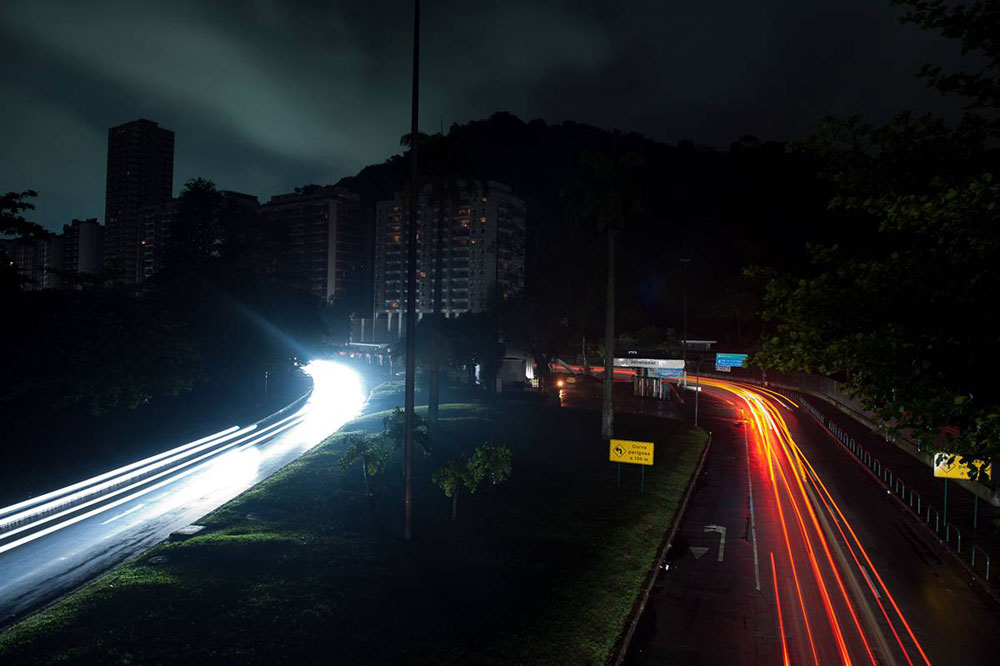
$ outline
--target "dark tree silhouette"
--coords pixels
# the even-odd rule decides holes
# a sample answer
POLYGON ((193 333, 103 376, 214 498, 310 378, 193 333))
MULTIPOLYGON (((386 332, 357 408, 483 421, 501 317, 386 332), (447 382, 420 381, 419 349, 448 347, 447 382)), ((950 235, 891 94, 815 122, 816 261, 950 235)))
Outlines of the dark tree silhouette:
POLYGON ((620 137, 614 134, 612 148, 601 152, 584 152, 580 158, 583 168, 580 184, 580 195, 577 201, 577 216, 592 223, 605 235, 607 246, 604 380, 602 410, 602 438, 609 439, 613 437, 613 367, 615 328, 615 277, 616 239, 628 223, 629 219, 641 212, 640 200, 637 192, 636 171, 644 162, 638 153, 624 152, 620 147, 620 137))
POLYGON ((952 127, 937 118, 901 113, 885 126, 876 126, 860 118, 826 119, 813 137, 797 148, 820 158, 824 177, 837 188, 830 205, 854 228, 846 243, 828 243, 813 248, 811 268, 801 272, 756 271, 768 279, 764 315, 773 324, 755 361, 766 366, 844 375, 850 388, 893 428, 906 428, 925 445, 987 458, 1000 450, 1000 393, 981 365, 981 359, 1000 353, 994 328, 982 325, 984 303, 991 303, 1000 287, 1000 161, 990 138, 997 128, 997 65, 1000 52, 1000 12, 992 3, 959 4, 922 0, 897 3, 913 8, 903 19, 960 41, 964 52, 979 52, 985 64, 979 71, 942 74, 938 67, 923 68, 932 86, 972 98, 964 118, 952 127))

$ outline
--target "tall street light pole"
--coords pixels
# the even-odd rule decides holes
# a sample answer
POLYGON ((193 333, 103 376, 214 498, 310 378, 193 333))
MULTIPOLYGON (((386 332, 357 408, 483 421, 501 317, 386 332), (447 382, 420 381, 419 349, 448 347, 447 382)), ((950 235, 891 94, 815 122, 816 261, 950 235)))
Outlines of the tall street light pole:
POLYGON ((414 0, 413 67, 412 76, 411 127, 410 139, 411 161, 407 263, 406 343, 405 404, 404 469, 404 539, 408 541, 412 538, 413 513, 412 508, 412 471, 415 419, 416 325, 417 218, 418 184, 418 133, 420 0, 414 0))
POLYGON ((682 356, 683 366, 683 384, 687 387, 686 352, 688 344, 687 313, 686 282, 686 268, 691 259, 683 258, 680 261, 682 265, 682 300, 683 322, 682 356))

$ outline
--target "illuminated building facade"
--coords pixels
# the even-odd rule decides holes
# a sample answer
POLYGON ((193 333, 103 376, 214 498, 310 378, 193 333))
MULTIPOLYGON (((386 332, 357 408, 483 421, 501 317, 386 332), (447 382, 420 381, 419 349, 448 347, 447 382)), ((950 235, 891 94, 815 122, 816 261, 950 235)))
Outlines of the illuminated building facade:
MULTIPOLYGON (((505 185, 491 181, 480 188, 466 186, 461 188, 453 201, 443 201, 442 311, 449 318, 463 313, 492 311, 496 299, 508 299, 522 289, 524 280, 525 204, 505 185)), ((407 240, 407 207, 400 192, 391 200, 378 202, 376 209, 375 238, 375 311, 374 334, 376 341, 400 338, 405 327, 407 240)), ((417 316, 433 312, 434 281, 437 251, 438 200, 428 187, 421 192, 417 210, 417 316)))

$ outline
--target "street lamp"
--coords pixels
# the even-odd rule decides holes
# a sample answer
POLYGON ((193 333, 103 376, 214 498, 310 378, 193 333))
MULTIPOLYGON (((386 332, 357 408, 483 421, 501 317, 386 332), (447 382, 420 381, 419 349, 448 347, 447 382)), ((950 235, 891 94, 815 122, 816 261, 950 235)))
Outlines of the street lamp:
POLYGON ((686 295, 686 269, 687 265, 691 260, 687 258, 681 258, 680 261, 682 265, 682 300, 683 322, 682 358, 684 364, 683 379, 683 383, 685 387, 687 386, 686 363, 686 349, 688 342, 686 295))

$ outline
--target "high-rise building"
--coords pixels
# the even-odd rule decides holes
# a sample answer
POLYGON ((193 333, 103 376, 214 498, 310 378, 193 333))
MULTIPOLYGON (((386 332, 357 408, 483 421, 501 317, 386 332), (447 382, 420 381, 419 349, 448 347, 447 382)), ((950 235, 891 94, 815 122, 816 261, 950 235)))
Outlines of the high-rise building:
POLYGON ((101 272, 103 267, 103 249, 104 229, 94 217, 85 220, 75 219, 69 224, 63 226, 63 249, 62 270, 68 273, 85 274, 96 274, 101 272))
POLYGON ((177 199, 171 199, 166 202, 141 208, 139 212, 140 240, 138 276, 137 281, 141 283, 147 280, 162 269, 170 239, 173 223, 177 208, 177 199))
MULTIPOLYGON (((439 202, 428 187, 422 191, 417 205, 417 316, 433 312, 434 280, 436 265, 439 204, 443 203, 442 311, 448 318, 467 312, 492 311, 496 300, 510 298, 523 287, 525 253, 525 204, 505 185, 491 181, 482 189, 463 188, 456 199, 439 202)), ((391 200, 380 202, 376 205, 374 307, 376 340, 400 338, 403 330, 406 305, 407 247, 407 210, 400 192, 391 200)))
POLYGON ((71 287, 76 283, 72 276, 83 273, 96 274, 102 271, 102 250, 103 228, 95 218, 84 220, 74 219, 71 224, 64 225, 62 234, 55 234, 45 238, 25 238, 5 240, 0 249, 24 280, 22 287, 30 291, 71 287))
POLYGON ((60 274, 63 258, 63 238, 57 234, 48 238, 26 238, 7 241, 4 251, 19 275, 24 278, 23 289, 30 291, 59 288, 60 284, 60 274))
POLYGON ((287 194, 276 195, 260 208, 267 225, 282 237, 278 259, 278 269, 296 278, 302 286, 328 303, 344 304, 359 316, 370 316, 371 215, 356 195, 342 187, 309 185, 287 194))
POLYGON ((174 133, 149 120, 141 119, 109 128, 106 192, 106 222, 104 261, 109 270, 119 273, 125 283, 135 283, 140 280, 142 271, 141 230, 140 212, 143 208, 161 205, 170 201, 173 188, 174 133))
MULTIPOLYGON (((138 282, 143 283, 162 269, 167 261, 174 233, 174 226, 181 199, 174 198, 164 203, 140 208, 140 241, 138 282)), ((254 252, 257 244, 259 203, 257 196, 228 190, 220 190, 218 218, 209 222, 216 225, 215 232, 219 234, 218 241, 226 240, 245 252, 254 252), (224 240, 221 235, 228 235, 224 240), (224 223, 228 228, 222 229, 224 223)), ((261 261, 259 256, 248 257, 254 261, 261 261)))

